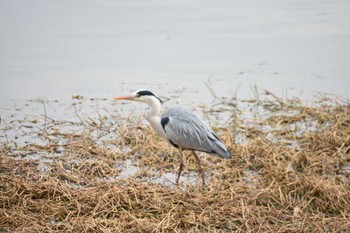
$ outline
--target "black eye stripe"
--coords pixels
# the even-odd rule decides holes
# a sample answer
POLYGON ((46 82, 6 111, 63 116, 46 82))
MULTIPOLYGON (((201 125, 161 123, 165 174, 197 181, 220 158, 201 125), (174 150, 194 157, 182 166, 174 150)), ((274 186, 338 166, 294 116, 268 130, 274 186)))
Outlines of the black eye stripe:
POLYGON ((142 91, 137 92, 137 95, 142 96, 156 96, 151 92, 146 90, 142 90, 142 91))
POLYGON ((140 90, 142 91, 138 91, 136 94, 139 96, 137 97, 144 96, 153 96, 157 98, 160 102, 161 103, 163 103, 163 101, 159 98, 156 96, 151 92, 147 90, 140 90))

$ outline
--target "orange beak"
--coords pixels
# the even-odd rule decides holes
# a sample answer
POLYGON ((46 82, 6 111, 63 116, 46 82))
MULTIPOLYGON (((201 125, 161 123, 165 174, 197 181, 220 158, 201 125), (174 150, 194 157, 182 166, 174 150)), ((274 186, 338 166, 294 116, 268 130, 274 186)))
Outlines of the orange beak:
POLYGON ((127 96, 117 96, 113 98, 114 101, 121 100, 133 100, 135 97, 131 95, 127 96))

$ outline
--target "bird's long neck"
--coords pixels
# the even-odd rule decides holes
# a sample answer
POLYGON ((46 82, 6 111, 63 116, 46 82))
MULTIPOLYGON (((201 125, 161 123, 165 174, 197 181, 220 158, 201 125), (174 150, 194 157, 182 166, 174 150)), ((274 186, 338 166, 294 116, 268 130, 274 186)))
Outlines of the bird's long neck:
POLYGON ((148 121, 154 129, 161 137, 166 138, 166 137, 165 133, 161 124, 161 105, 160 101, 156 99, 151 99, 153 100, 147 103, 148 104, 150 108, 146 111, 145 116, 148 121))
POLYGON ((157 100, 153 100, 153 98, 151 102, 150 100, 147 104, 148 104, 150 108, 147 110, 145 114, 146 118, 146 119, 158 116, 159 117, 160 117, 161 107, 161 103, 157 100))

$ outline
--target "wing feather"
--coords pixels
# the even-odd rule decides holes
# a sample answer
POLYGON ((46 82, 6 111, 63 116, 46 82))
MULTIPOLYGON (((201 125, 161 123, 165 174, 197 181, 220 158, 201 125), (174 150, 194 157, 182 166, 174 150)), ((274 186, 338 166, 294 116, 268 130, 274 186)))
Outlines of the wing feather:
POLYGON ((168 118, 167 123, 163 125, 163 127, 168 139, 174 144, 184 149, 189 149, 218 154, 220 156, 226 158, 230 158, 230 154, 222 142, 208 126, 197 117, 197 116, 190 112, 180 108, 172 108, 167 110, 163 113, 162 118, 162 122, 167 120, 163 120, 164 119, 168 118))

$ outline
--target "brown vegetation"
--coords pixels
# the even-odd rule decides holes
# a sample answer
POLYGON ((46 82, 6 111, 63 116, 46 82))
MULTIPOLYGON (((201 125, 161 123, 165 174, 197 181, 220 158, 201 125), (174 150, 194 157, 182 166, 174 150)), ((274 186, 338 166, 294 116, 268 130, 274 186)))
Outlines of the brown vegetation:
POLYGON ((217 99, 212 108, 202 109, 208 113, 217 113, 221 117, 227 116, 225 123, 216 123, 215 129, 233 154, 233 160, 222 160, 210 155, 201 154, 206 174, 207 186, 202 188, 195 161, 190 155, 185 162, 187 170, 178 187, 173 184, 178 166, 177 150, 162 142, 148 125, 140 124, 138 119, 125 119, 118 115, 101 114, 95 119, 81 119, 77 122, 61 121, 45 118, 45 126, 40 120, 21 123, 26 126, 32 137, 40 138, 43 143, 26 142, 21 145, 10 142, 1 144, 0 157, 0 232, 204 232, 337 232, 350 233, 350 101, 323 97, 308 105, 297 100, 281 100, 269 92, 258 100, 240 101, 233 99, 217 99), (61 130, 61 126, 69 124, 81 127, 74 131, 61 130))

